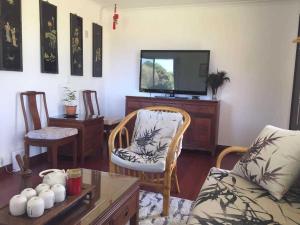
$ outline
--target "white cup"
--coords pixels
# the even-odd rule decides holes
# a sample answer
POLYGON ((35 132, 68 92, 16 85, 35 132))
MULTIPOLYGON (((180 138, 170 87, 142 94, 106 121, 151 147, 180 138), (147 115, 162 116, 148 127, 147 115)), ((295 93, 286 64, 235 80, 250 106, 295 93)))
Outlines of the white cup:
POLYGON ((39 193, 45 190, 49 190, 50 188, 50 186, 48 184, 42 183, 38 185, 35 189, 38 195, 41 194, 39 193))
POLYGON ((14 216, 18 216, 23 215, 26 211, 27 198, 24 196, 20 195, 16 195, 12 197, 9 202, 9 209, 10 213, 14 216))
POLYGON ((66 196, 66 191, 65 187, 61 184, 54 184, 51 188, 52 192, 53 191, 55 195, 55 201, 56 203, 64 201, 66 196))
POLYGON ((37 195, 37 193, 34 189, 30 188, 28 188, 24 189, 21 193, 21 195, 25 196, 27 199, 27 200, 31 200, 29 199, 37 195))
POLYGON ((45 204, 43 199, 39 197, 35 196, 36 197, 32 197, 27 203, 27 214, 28 216, 33 218, 42 216, 44 212, 45 204))
POLYGON ((44 201, 45 205, 45 209, 49 209, 53 207, 54 205, 55 199, 55 195, 53 191, 48 189, 49 190, 44 190, 40 192, 39 197, 41 197, 44 201))

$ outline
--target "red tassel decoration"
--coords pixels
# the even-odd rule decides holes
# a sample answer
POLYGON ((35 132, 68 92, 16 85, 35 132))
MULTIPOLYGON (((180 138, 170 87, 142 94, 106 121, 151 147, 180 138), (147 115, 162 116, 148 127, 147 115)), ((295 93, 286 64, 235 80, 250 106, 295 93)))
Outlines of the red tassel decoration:
POLYGON ((113 30, 115 30, 118 23, 119 15, 118 13, 117 15, 117 7, 116 3, 114 8, 113 23, 113 30))

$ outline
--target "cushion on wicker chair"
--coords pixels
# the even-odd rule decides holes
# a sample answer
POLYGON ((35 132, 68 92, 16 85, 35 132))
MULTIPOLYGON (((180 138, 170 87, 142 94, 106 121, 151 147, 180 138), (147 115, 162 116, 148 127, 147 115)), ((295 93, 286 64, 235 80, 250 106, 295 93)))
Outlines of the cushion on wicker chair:
POLYGON ((148 172, 152 172, 157 173, 165 171, 166 157, 166 152, 162 152, 162 154, 146 155, 139 154, 135 152, 130 147, 126 149, 121 148, 117 149, 114 150, 112 155, 111 158, 112 162, 122 167, 127 168, 133 170, 148 172))
POLYGON ((294 131, 282 129, 269 125, 264 128, 247 152, 235 166, 232 172, 245 178, 257 184, 270 192, 275 198, 280 199, 289 189, 300 174, 300 131, 294 131))
POLYGON ((44 127, 44 128, 36 130, 29 131, 26 135, 26 137, 33 139, 56 140, 61 139, 72 136, 78 134, 78 130, 75 128, 71 128, 53 127, 44 127))
POLYGON ((299 224, 300 218, 300 188, 292 188, 281 200, 277 200, 264 189, 257 185, 239 176, 235 175, 229 171, 221 170, 222 169, 212 168, 202 188, 196 201, 194 202, 192 211, 187 224, 258 224, 285 224, 294 225, 299 224))
POLYGON ((131 145, 125 149, 122 148, 113 150, 111 159, 113 163, 126 168, 136 170, 148 172, 163 172, 165 168, 167 153, 170 144, 177 130, 183 119, 181 113, 156 112, 145 110, 139 110, 136 121, 131 145))

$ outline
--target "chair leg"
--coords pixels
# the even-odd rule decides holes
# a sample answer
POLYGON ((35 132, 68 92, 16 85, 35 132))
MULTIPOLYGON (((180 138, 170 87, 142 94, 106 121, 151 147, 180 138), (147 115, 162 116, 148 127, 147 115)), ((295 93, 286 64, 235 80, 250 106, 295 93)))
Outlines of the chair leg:
POLYGON ((171 176, 170 172, 166 172, 164 177, 164 181, 163 198, 163 211, 162 215, 164 216, 168 216, 169 214, 170 195, 171 183, 171 176))
POLYGON ((58 158, 57 150, 57 146, 55 145, 51 147, 52 161, 52 166, 53 168, 57 168, 57 156, 58 158))
POLYGON ((73 167, 75 168, 77 165, 77 138, 74 138, 73 142, 72 143, 73 158, 73 167))
POLYGON ((180 189, 177 175, 177 168, 176 166, 173 170, 172 175, 172 179, 174 182, 175 187, 175 191, 177 194, 180 193, 180 189))
POLYGON ((27 155, 28 161, 28 169, 30 166, 30 145, 26 142, 28 141, 24 141, 24 150, 26 157, 27 155))
POLYGON ((51 148, 47 147, 47 160, 48 162, 52 162, 51 152, 51 148))

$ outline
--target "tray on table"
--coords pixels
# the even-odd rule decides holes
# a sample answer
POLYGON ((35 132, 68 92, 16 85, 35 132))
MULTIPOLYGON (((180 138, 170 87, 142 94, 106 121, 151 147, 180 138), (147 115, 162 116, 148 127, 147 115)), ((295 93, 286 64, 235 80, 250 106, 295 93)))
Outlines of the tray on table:
POLYGON ((50 221, 60 214, 66 211, 72 207, 74 205, 85 198, 85 197, 90 196, 88 200, 92 201, 92 193, 95 187, 96 186, 92 185, 83 184, 81 193, 79 195, 69 196, 66 197, 66 200, 60 203, 55 203, 54 207, 50 209, 45 210, 43 215, 40 217, 36 218, 32 218, 28 217, 26 213, 24 215, 15 217, 10 214, 8 205, 0 209, 0 225, 40 225, 48 223, 50 221))

